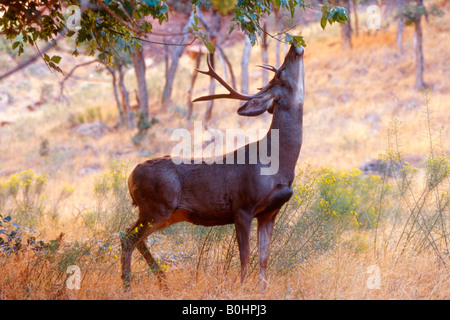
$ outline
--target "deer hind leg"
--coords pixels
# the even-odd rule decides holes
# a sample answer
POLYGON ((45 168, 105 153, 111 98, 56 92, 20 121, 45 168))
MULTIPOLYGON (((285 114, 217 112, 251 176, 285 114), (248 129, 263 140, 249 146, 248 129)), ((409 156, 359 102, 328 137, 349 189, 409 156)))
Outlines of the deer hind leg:
POLYGON ((122 253, 121 257, 122 269, 122 279, 123 279, 125 288, 128 289, 131 283, 131 259, 133 250, 137 247, 139 251, 143 256, 160 281, 163 279, 163 274, 157 263, 150 253, 145 243, 145 239, 153 232, 161 228, 163 223, 155 221, 150 222, 143 219, 139 218, 133 226, 127 230, 126 234, 121 239, 122 253))
POLYGON ((131 259, 132 253, 138 241, 141 236, 143 231, 139 226, 143 224, 143 220, 138 219, 134 225, 126 230, 126 234, 121 237, 121 246, 122 250, 121 255, 122 279, 124 282, 125 289, 129 287, 131 279, 130 280, 131 266, 131 259))
POLYGON ((165 280, 165 276, 164 272, 160 267, 157 262, 152 256, 147 246, 144 241, 146 237, 144 237, 144 238, 137 246, 137 248, 146 261, 152 271, 157 277, 160 283, 160 284, 165 280))

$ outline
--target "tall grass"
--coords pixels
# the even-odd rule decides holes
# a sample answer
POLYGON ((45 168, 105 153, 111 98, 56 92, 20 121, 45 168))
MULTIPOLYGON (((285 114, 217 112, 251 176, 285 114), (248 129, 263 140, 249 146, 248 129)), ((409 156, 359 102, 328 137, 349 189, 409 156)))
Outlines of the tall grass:
POLYGON ((387 241, 395 241, 395 250, 400 255, 411 249, 418 253, 424 250, 431 250, 444 265, 448 262, 449 246, 449 233, 450 200, 449 194, 450 188, 450 155, 445 152, 440 130, 433 129, 430 101, 430 92, 425 92, 425 112, 427 136, 429 140, 429 153, 424 163, 424 167, 421 171, 411 166, 408 162, 402 160, 401 144, 399 140, 400 122, 394 121, 388 133, 388 147, 383 159, 398 170, 393 171, 392 181, 396 188, 397 198, 393 225, 387 241))
MULTIPOLYGON (((386 153, 379 155, 385 169, 377 175, 365 173, 357 169, 341 170, 330 168, 312 169, 307 165, 298 173, 293 186, 294 196, 279 212, 273 234, 269 264, 270 283, 276 283, 276 279, 297 278, 297 292, 301 291, 300 271, 304 271, 331 253, 344 250, 355 255, 373 256, 367 260, 380 261, 381 257, 394 260, 393 264, 401 265, 404 257, 433 256, 444 273, 448 271, 450 160, 438 131, 432 128, 430 99, 425 100, 425 120, 430 149, 423 166, 416 168, 402 159, 401 142, 401 123, 394 121, 388 133, 386 153)), ((29 228, 38 229, 60 211, 58 204, 73 193, 73 188, 65 187, 51 202, 46 189, 47 175, 37 175, 31 170, 21 172, 0 183, 0 262, 3 271, 0 275, 0 298, 46 298, 63 299, 73 297, 74 292, 67 289, 68 270, 71 265, 81 269, 81 297, 123 297, 120 281, 120 252, 119 237, 121 232, 136 219, 137 210, 132 207, 126 183, 129 168, 124 162, 116 161, 95 179, 92 189, 93 206, 82 211, 84 239, 70 240, 61 235, 54 239, 43 239, 40 234, 29 228), (113 287, 103 286, 113 282, 113 287)), ((151 252, 170 277, 187 273, 183 280, 193 286, 205 283, 205 277, 220 282, 238 281, 240 269, 239 253, 233 225, 214 227, 202 227, 180 222, 147 238, 151 252)), ((137 252, 133 267, 135 283, 143 285, 154 276, 137 252)), ((250 273, 249 278, 257 278, 259 260, 256 243, 256 223, 252 227, 250 273)), ((76 219, 67 223, 77 224, 76 219)))
POLYGON ((109 168, 99 176, 97 177, 94 188, 94 195, 96 206, 92 213, 90 211, 86 221, 92 227, 110 233, 116 233, 124 230, 126 226, 131 224, 136 216, 136 209, 132 207, 132 202, 129 194, 127 182, 127 174, 129 169, 126 163, 119 161, 112 161, 109 168))

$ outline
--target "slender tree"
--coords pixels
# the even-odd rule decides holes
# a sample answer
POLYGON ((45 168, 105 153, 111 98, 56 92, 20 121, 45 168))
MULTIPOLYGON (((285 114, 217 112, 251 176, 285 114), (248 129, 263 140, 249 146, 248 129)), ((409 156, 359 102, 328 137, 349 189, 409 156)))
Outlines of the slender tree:
POLYGON ((241 62, 241 89, 242 93, 247 94, 249 90, 249 82, 248 67, 250 55, 251 47, 251 42, 249 38, 245 36, 245 42, 242 59, 241 62))
MULTIPOLYGON (((345 49, 351 49, 352 47, 352 28, 351 23, 343 23, 345 24, 341 24, 341 40, 342 48, 345 49)), ((350 0, 340 0, 340 4, 347 10, 349 15, 350 15, 350 0)))
POLYGON ((426 87, 424 80, 424 66, 423 43, 423 34, 421 20, 423 14, 419 13, 423 10, 425 10, 423 4, 423 0, 417 0, 417 8, 419 12, 416 16, 414 20, 415 31, 414 34, 415 56, 416 58, 416 88, 420 90, 426 87))
POLYGON ((425 63, 423 49, 423 33, 421 20, 424 15, 428 19, 428 15, 436 16, 440 16, 444 14, 437 6, 431 5, 429 9, 425 7, 423 0, 415 0, 415 2, 408 2, 403 4, 399 9, 397 13, 396 18, 404 22, 405 25, 414 25, 414 44, 415 56, 416 74, 415 87, 419 90, 426 88, 426 84, 424 78, 425 63))
MULTIPOLYGON (((185 46, 176 46, 172 53, 171 58, 170 66, 168 66, 165 79, 165 83, 162 96, 162 103, 164 104, 168 102, 171 97, 173 84, 178 66, 179 60, 185 49, 185 46)), ((187 42, 189 36, 188 32, 191 27, 194 23, 194 18, 195 16, 194 11, 191 11, 186 24, 182 30, 182 34, 183 34, 182 38, 180 42, 183 43, 187 42)))
MULTIPOLYGON (((404 24, 404 19, 398 19, 397 23, 398 23, 397 29, 396 42, 399 54, 402 55, 403 53, 403 34, 404 24)), ((399 11, 402 7, 403 7, 404 1, 402 0, 397 0, 397 7, 399 11)))
POLYGON ((147 84, 145 75, 146 71, 145 59, 143 49, 136 45, 135 49, 132 55, 133 64, 138 86, 139 113, 139 117, 141 117, 145 120, 149 119, 148 118, 149 113, 148 106, 148 97, 147 84))

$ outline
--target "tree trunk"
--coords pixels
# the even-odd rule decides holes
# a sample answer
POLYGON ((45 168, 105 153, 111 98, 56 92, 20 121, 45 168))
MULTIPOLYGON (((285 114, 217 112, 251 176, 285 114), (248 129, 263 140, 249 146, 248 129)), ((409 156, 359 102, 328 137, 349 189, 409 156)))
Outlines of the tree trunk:
POLYGON ((139 113, 139 117, 147 121, 149 116, 148 103, 148 97, 146 80, 145 75, 146 69, 144 57, 142 48, 141 50, 136 46, 132 56, 134 68, 137 80, 138 86, 139 113))
MULTIPOLYGON (((421 15, 414 22, 415 26, 414 41, 415 45, 416 63, 416 89, 420 90, 425 88, 425 85, 423 77, 424 67, 423 44, 423 39, 421 21, 421 15)), ((417 0, 417 6, 423 5, 423 0, 417 0)))
POLYGON ((358 36, 359 34, 358 16, 357 9, 357 0, 352 0, 352 6, 354 17, 354 25, 355 35, 358 36))
MULTIPOLYGON (((210 100, 209 102, 208 100, 207 107, 205 112, 204 121, 204 128, 207 129, 207 125, 210 120, 212 116, 212 109, 214 104, 214 100, 210 100)), ((211 77, 210 81, 209 94, 209 95, 213 95, 215 91, 215 82, 214 78, 211 77)), ((215 63, 214 54, 211 54, 210 58, 210 62, 212 67, 215 68, 215 63)))
POLYGON ((231 63, 226 55, 224 50, 223 49, 220 44, 216 43, 215 46, 215 47, 218 51, 219 54, 221 58, 225 63, 227 65, 224 67, 224 71, 225 70, 227 66, 230 73, 231 83, 234 89, 235 88, 236 90, 236 81, 231 63))
POLYGON ((242 60, 241 65, 241 92, 245 94, 247 94, 249 90, 248 88, 249 84, 248 66, 249 62, 251 48, 251 44, 250 40, 246 35, 245 37, 245 43, 242 60))
POLYGON ((123 108, 120 102, 117 86, 116 76, 115 69, 111 67, 106 65, 106 69, 111 73, 112 77, 112 83, 114 96, 119 113, 120 119, 120 124, 121 126, 125 125, 125 116, 123 108))
MULTIPOLYGON (((171 97, 173 84, 177 69, 179 60, 185 49, 185 46, 176 46, 173 52, 170 66, 167 70, 166 75, 166 80, 162 96, 162 103, 165 104, 169 102, 171 97)), ((192 11, 190 15, 187 23, 181 32, 185 33, 180 43, 185 43, 189 35, 188 34, 189 28, 194 22, 194 11, 192 11)))
POLYGON ((133 116, 130 109, 129 98, 129 94, 126 88, 124 80, 124 76, 123 67, 122 65, 118 65, 119 79, 118 83, 122 98, 122 106, 124 114, 127 116, 127 120, 128 120, 127 124, 129 128, 133 128, 133 116))
MULTIPOLYGON (((352 34, 351 19, 345 23, 341 25, 341 38, 342 48, 345 49, 351 49, 352 47, 352 43, 351 36, 352 34)), ((348 10, 349 16, 349 18, 351 13, 349 0, 341 0, 341 5, 348 10)))
MULTIPOLYGON (((267 34, 263 32, 262 37, 261 49, 262 61, 263 65, 268 63, 268 58, 267 47, 268 49, 267 34)), ((263 68, 262 71, 262 87, 264 87, 268 82, 268 70, 263 68)), ((264 30, 267 30, 267 26, 266 22, 264 22, 263 27, 264 30)))
MULTIPOLYGON (((280 10, 274 9, 275 19, 275 29, 281 31, 282 29, 280 25, 280 15, 279 11, 280 10)), ((280 64, 280 41, 276 41, 276 47, 275 51, 276 55, 276 67, 279 68, 280 64)))
MULTIPOLYGON (((398 21, 398 26, 396 40, 397 47, 400 55, 404 54, 403 53, 403 36, 404 22, 403 18, 399 18, 398 21)), ((403 4, 403 0, 397 0, 397 8, 398 10, 402 8, 403 4)))
MULTIPOLYGON (((211 10, 210 23, 208 23, 202 14, 198 14, 198 18, 201 20, 205 27, 208 32, 209 40, 213 47, 213 52, 216 52, 216 41, 220 31, 222 23, 222 17, 217 11, 211 10)), ((204 128, 207 129, 208 123, 212 116, 212 111, 214 104, 214 99, 207 102, 207 107, 205 112, 204 121, 204 128)), ((212 77, 210 80, 209 96, 210 95, 214 94, 215 90, 215 81, 212 77)), ((215 67, 214 54, 211 54, 211 59, 210 61, 213 68, 215 67)))
POLYGON ((196 57, 195 63, 195 67, 192 75, 191 80, 190 86, 187 93, 187 102, 188 110, 187 119, 190 120, 192 116, 193 112, 193 108, 192 95, 194 86, 198 73, 197 69, 199 68, 201 60, 202 54, 200 49, 196 57))

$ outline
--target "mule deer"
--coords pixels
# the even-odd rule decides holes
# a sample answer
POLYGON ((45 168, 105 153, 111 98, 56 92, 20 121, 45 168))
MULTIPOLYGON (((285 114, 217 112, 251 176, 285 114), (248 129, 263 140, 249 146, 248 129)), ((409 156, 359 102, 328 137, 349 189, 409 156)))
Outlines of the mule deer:
POLYGON ((160 281, 164 275, 145 244, 146 237, 157 230, 179 222, 186 221, 197 225, 210 226, 234 224, 240 253, 241 271, 241 283, 245 279, 249 262, 250 250, 250 229, 253 218, 257 218, 258 245, 261 279, 265 282, 269 245, 276 216, 280 209, 291 197, 293 193, 291 188, 302 143, 302 125, 304 94, 304 78, 303 47, 291 46, 280 69, 267 65, 261 66, 272 71, 276 74, 267 85, 254 95, 244 95, 237 92, 216 73, 208 61, 209 71, 199 71, 216 79, 228 90, 229 94, 218 94, 197 98, 193 102, 225 98, 248 101, 236 111, 243 116, 257 116, 267 111, 273 115, 271 126, 266 136, 260 141, 250 143, 234 151, 234 157, 244 148, 246 160, 245 164, 193 163, 175 164, 170 156, 159 157, 139 164, 131 173, 128 180, 129 190, 134 203, 139 209, 139 216, 136 222, 121 239, 122 251, 121 259, 123 280, 126 287, 130 285, 130 269, 132 252, 136 246, 160 281), (260 161, 249 163, 250 154, 252 150, 258 149, 263 139, 269 151, 272 144, 278 144, 280 158, 278 172, 271 175, 261 175, 261 169, 268 166, 260 161), (278 140, 274 139, 273 130, 278 130, 278 140))

